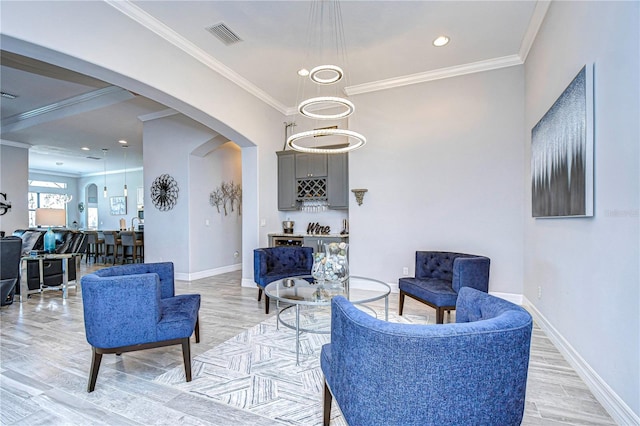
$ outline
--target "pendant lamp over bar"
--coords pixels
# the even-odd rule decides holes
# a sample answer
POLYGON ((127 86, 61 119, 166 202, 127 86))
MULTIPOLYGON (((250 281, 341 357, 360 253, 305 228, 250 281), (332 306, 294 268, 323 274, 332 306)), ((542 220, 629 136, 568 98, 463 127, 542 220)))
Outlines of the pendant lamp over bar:
POLYGON ((339 128, 339 125, 330 126, 318 124, 314 121, 322 120, 325 124, 328 120, 345 120, 355 112, 355 105, 344 97, 344 87, 348 85, 348 75, 346 71, 348 67, 341 8, 338 0, 315 0, 311 5, 307 39, 308 47, 305 65, 310 65, 311 71, 303 66, 297 73, 303 79, 298 92, 297 112, 316 126, 313 130, 306 130, 290 135, 285 143, 293 150, 310 153, 331 154, 346 153, 361 147, 366 143, 366 138, 358 132, 339 128), (313 86, 309 91, 314 96, 305 97, 305 89, 307 85, 313 86), (335 143, 335 139, 339 139, 340 143, 335 143), (329 59, 336 61, 329 64, 329 59), (323 139, 326 135, 330 138, 323 139), (332 53, 331 48, 336 49, 332 53))
POLYGON ((128 145, 121 145, 124 150, 124 187, 123 194, 124 192, 124 197, 128 197, 127 180, 127 159, 126 148, 128 148, 128 145))
POLYGON ((106 170, 106 157, 108 150, 109 149, 103 148, 102 151, 103 151, 104 163, 104 182, 103 197, 106 198, 107 198, 108 194, 107 190, 106 175, 107 177, 106 170))

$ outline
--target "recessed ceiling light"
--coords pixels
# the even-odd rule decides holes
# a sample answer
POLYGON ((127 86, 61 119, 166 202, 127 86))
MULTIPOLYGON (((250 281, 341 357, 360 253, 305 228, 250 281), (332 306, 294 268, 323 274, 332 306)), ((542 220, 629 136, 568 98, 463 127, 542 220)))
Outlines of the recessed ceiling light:
POLYGON ((61 166, 65 163, 61 162, 56 162, 57 167, 58 166, 61 166))
POLYGON ((81 150, 88 151, 91 149, 87 147, 82 147, 81 150))
POLYGON ((309 70, 303 68, 297 71, 298 75, 304 77, 309 75, 309 70))
POLYGON ((448 44, 450 40, 449 37, 448 37, 444 35, 440 35, 442 36, 438 36, 433 42, 433 45, 437 47, 441 47, 446 45, 448 44))
POLYGON ((120 140, 118 141, 120 144, 124 144, 122 145, 129 143, 125 140, 120 140))

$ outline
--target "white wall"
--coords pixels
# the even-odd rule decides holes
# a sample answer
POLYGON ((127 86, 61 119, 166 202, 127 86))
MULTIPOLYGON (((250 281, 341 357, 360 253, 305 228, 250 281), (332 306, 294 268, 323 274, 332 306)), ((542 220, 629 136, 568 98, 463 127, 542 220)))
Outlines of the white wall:
POLYGON ((218 271, 226 271, 238 268, 241 262, 240 254, 242 250, 242 218, 237 207, 232 212, 228 203, 226 216, 223 206, 220 211, 209 203, 210 193, 224 182, 232 182, 236 185, 242 184, 241 152, 239 147, 232 142, 228 142, 203 157, 191 155, 189 159, 190 225, 190 270, 192 277, 212 275, 218 271))
POLYGON ((622 399, 618 421, 622 424, 638 424, 640 411, 640 275, 639 196, 640 192, 639 109, 639 66, 640 2, 553 2, 526 61, 526 151, 524 180, 526 191, 524 272, 526 297, 546 320, 570 351, 574 352, 585 370, 591 370, 598 384, 613 391, 622 399), (531 216, 530 165, 530 131, 584 65, 595 63, 595 191, 594 218, 534 220, 531 216), (625 408, 630 408, 636 416, 626 417, 625 408), (538 286, 542 295, 538 299, 538 286))
POLYGON ((354 198, 350 197, 350 270, 357 275, 371 276, 396 285, 405 265, 413 276, 416 250, 433 250, 454 251, 485 255, 491 258, 490 292, 522 294, 522 256, 523 172, 524 142, 522 133, 524 108, 523 67, 519 66, 489 72, 459 77, 357 96, 352 99, 357 108, 350 127, 369 138, 365 147, 350 154, 350 188, 368 188, 362 207, 358 206, 354 198))
POLYGON ((200 225, 190 221, 190 205, 193 195, 190 190, 190 179, 197 179, 199 176, 190 176, 190 153, 197 147, 212 139, 216 134, 204 126, 180 114, 178 114, 143 122, 143 163, 145 172, 144 181, 145 195, 145 262, 173 261, 176 273, 189 276, 191 249, 189 241, 192 227, 200 225), (169 210, 163 211, 154 206, 151 200, 151 188, 155 179, 164 174, 168 174, 177 182, 178 188, 177 203, 169 210))
POLYGON ((0 230, 10 235, 17 229, 24 229, 29 226, 28 219, 28 148, 26 145, 3 141, 0 145, 0 191, 7 194, 7 201, 11 203, 11 209, 5 214, 0 216, 0 230))

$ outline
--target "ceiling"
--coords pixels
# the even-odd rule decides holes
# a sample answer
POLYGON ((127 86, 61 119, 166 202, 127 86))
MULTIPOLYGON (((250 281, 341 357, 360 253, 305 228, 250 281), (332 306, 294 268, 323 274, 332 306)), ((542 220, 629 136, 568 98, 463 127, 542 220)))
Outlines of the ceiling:
MULTIPOLYGON (((341 6, 346 50, 348 62, 344 65, 348 78, 344 91, 351 95, 523 63, 544 11, 536 1, 342 1, 341 6), (431 42, 441 34, 448 35, 452 41, 445 47, 435 48, 431 42)), ((29 169, 70 174, 76 176, 102 172, 104 165, 102 148, 107 148, 107 169, 124 169, 125 150, 117 143, 121 138, 128 141, 126 168, 142 166, 142 123, 137 117, 165 109, 163 105, 95 79, 2 51, 0 82, 2 91, 19 96, 14 99, 1 98, 2 139, 31 145, 29 169)), ((316 66, 318 50, 309 43, 310 1, 120 1, 107 3, 153 31, 180 46, 195 57, 206 58, 206 63, 283 113, 291 113, 300 99, 298 68, 316 66), (222 22, 242 40, 227 46, 205 29, 222 22)), ((331 27, 331 19, 325 19, 323 28, 331 27)))

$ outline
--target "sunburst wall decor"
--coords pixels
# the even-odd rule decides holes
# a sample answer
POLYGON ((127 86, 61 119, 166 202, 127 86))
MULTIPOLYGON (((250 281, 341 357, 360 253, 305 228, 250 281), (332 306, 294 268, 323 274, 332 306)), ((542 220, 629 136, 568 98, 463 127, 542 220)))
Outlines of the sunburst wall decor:
POLYGON ((178 185, 174 178, 167 174, 163 174, 155 179, 151 187, 151 199, 155 207, 161 211, 169 211, 176 205, 179 191, 178 185))

